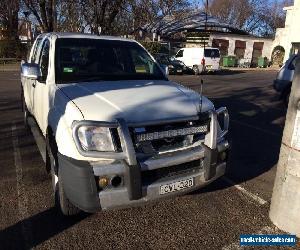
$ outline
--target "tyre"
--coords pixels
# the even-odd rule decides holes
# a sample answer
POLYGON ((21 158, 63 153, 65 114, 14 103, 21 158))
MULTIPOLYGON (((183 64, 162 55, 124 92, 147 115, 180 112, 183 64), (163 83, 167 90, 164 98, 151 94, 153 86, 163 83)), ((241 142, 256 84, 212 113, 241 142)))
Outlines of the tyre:
POLYGON ((283 94, 283 98, 282 96, 284 104, 287 108, 288 107, 290 95, 290 90, 286 90, 283 94))
POLYGON ((192 68, 194 72, 195 75, 199 75, 199 67, 196 65, 195 64, 192 68))
POLYGON ((58 186, 57 195, 56 195, 59 202, 59 208, 63 215, 68 216, 73 216, 79 214, 81 210, 72 204, 68 198, 66 197, 63 186, 63 182, 61 176, 61 172, 59 168, 58 171, 58 186))
POLYGON ((57 148, 56 144, 53 139, 48 139, 49 143, 47 143, 47 155, 50 162, 52 183, 53 188, 55 197, 55 206, 62 214, 66 216, 70 216, 77 215, 81 210, 72 204, 68 198, 66 196, 63 186, 63 181, 60 168, 59 168, 57 156, 57 148))
POLYGON ((24 126, 26 130, 29 130, 29 126, 28 119, 30 115, 26 105, 24 95, 22 95, 22 102, 23 118, 24 126))

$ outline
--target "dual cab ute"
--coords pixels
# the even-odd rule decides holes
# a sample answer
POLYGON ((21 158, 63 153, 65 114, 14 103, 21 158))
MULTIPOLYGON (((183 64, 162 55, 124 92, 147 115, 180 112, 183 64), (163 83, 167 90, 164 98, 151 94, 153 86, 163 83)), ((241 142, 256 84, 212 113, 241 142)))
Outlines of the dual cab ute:
POLYGON ((130 206, 189 192, 208 184, 225 173, 227 156, 229 145, 225 137, 228 130, 229 117, 226 108, 215 109, 213 104, 205 97, 176 83, 169 81, 165 73, 153 58, 140 44, 135 41, 120 38, 66 33, 49 33, 38 36, 32 48, 28 61, 21 64, 21 72, 24 118, 26 123, 34 121, 44 140, 46 168, 51 174, 57 204, 64 215, 73 215, 82 210, 89 212, 113 208, 130 206))

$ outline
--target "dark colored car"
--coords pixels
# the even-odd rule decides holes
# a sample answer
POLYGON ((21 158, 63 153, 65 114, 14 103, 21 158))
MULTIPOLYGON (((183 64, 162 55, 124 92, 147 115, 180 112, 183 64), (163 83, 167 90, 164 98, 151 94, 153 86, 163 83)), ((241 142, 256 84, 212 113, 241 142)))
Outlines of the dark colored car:
POLYGON ((291 55, 290 57, 284 64, 280 69, 273 83, 273 86, 276 91, 280 93, 280 97, 284 102, 286 106, 288 106, 289 98, 291 90, 292 83, 294 75, 295 68, 296 62, 298 55, 294 54, 296 55, 291 55))
POLYGON ((164 65, 168 66, 168 70, 170 75, 181 74, 179 75, 186 73, 190 73, 191 69, 190 69, 182 62, 178 60, 171 60, 169 56, 166 54, 154 54, 153 56, 160 65, 164 65))

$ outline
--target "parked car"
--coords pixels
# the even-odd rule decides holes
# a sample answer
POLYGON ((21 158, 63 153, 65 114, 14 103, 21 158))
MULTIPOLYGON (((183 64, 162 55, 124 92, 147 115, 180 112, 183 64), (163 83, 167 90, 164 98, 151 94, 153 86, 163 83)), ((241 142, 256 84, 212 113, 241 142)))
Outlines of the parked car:
POLYGON ((181 74, 180 75, 187 73, 188 74, 192 73, 191 72, 191 70, 182 62, 178 60, 171 60, 171 58, 166 54, 158 53, 160 54, 155 54, 153 55, 156 61, 161 65, 166 65, 168 68, 168 73, 171 75, 181 74))
POLYGON ((121 38, 72 33, 46 33, 37 37, 31 50, 28 61, 21 64, 21 78, 23 98, 24 121, 32 127, 37 126, 44 141, 46 169, 51 173, 57 205, 64 215, 74 215, 81 210, 89 212, 129 206, 190 192, 210 183, 224 174, 226 169, 229 146, 226 136, 228 131, 229 117, 226 108, 215 109, 213 103, 205 97, 168 79, 165 73, 142 46, 136 41, 121 38))
POLYGON ((274 81, 273 86, 276 91, 280 93, 280 97, 284 102, 287 106, 288 105, 292 82, 293 80, 295 67, 296 59, 299 55, 292 55, 284 64, 280 69, 274 81))
POLYGON ((219 49, 215 48, 182 48, 177 52, 175 56, 176 60, 179 60, 192 69, 196 73, 194 74, 198 74, 206 72, 216 72, 220 70, 220 53, 219 49))

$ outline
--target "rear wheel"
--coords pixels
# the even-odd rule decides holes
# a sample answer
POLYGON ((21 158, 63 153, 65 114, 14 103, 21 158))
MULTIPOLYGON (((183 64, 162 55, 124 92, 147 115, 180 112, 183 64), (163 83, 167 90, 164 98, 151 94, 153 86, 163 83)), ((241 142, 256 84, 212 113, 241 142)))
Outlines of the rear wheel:
POLYGON ((195 75, 199 75, 200 71, 199 73, 199 67, 196 65, 195 64, 192 68, 194 72, 195 75))
POLYGON ((51 169, 51 173, 52 183, 53 188, 55 197, 55 205, 57 209, 59 209, 62 214, 66 216, 70 216, 78 214, 80 211, 80 209, 73 205, 70 201, 66 196, 63 186, 63 182, 61 174, 61 171, 58 164, 57 153, 57 147, 55 142, 53 139, 51 140, 48 139, 47 148, 47 154, 49 161, 51 169))

